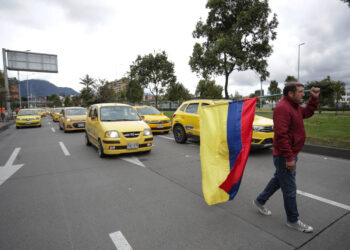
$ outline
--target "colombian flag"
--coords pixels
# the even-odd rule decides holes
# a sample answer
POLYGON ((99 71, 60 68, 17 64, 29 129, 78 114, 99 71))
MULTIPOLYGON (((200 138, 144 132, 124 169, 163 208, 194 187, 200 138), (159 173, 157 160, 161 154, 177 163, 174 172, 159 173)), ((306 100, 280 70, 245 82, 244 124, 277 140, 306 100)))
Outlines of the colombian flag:
POLYGON ((201 138, 200 147, 202 178, 202 185, 204 197, 208 205, 225 202, 234 198, 238 191, 242 179, 243 173, 248 157, 250 151, 252 134, 252 128, 255 112, 256 102, 257 98, 251 98, 243 100, 234 101, 227 103, 202 107, 200 115, 200 120, 201 138))

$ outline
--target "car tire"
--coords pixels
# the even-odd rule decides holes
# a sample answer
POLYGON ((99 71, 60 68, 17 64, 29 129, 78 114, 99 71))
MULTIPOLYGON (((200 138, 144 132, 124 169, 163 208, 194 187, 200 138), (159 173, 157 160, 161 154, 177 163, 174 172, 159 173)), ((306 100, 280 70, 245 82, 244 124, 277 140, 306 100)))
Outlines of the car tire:
POLYGON ((85 144, 86 146, 90 146, 91 145, 91 141, 90 143, 87 133, 85 133, 85 144))
POLYGON ((176 125, 174 128, 173 132, 175 140, 178 143, 183 144, 187 141, 187 137, 184 129, 181 125, 176 125))
POLYGON ((98 153, 100 158, 104 158, 105 156, 104 151, 103 153, 103 148, 101 140, 99 138, 98 143, 98 153))
POLYGON ((18 125, 17 127, 16 125, 16 129, 19 129, 18 125))

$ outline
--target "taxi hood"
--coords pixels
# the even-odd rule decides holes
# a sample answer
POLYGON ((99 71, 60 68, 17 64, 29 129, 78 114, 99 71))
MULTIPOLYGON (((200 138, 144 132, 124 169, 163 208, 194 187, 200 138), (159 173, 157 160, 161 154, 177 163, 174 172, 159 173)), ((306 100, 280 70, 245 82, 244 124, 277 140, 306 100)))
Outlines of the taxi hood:
POLYGON ((148 125, 143 121, 109 121, 111 122, 106 121, 105 122, 101 122, 101 124, 104 130, 107 131, 111 131, 115 130, 119 132, 129 132, 142 131, 145 129, 150 129, 148 125))
POLYGON ((170 119, 166 116, 161 114, 159 115, 142 115, 143 119, 149 121, 163 120, 167 120, 170 119))
POLYGON ((273 120, 271 119, 256 115, 255 116, 253 123, 254 126, 273 126, 273 120))

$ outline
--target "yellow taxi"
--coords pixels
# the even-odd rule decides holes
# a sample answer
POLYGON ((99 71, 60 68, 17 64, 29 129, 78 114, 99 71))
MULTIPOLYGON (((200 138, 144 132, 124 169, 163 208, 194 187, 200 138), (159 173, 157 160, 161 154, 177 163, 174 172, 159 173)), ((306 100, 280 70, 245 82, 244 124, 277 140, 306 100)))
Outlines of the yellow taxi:
POLYGON ((46 117, 46 110, 44 109, 38 109, 38 112, 41 117, 46 117))
POLYGON ((134 106, 134 108, 144 121, 149 125, 152 130, 152 132, 161 132, 168 133, 171 129, 171 123, 170 119, 161 112, 155 108, 151 106, 134 106))
POLYGON ((85 108, 79 107, 71 107, 67 108, 63 108, 61 111, 59 121, 59 128, 65 132, 70 131, 81 130, 85 130, 85 126, 86 120, 87 111, 85 108))
POLYGON ((30 127, 34 126, 41 127, 41 117, 36 109, 20 109, 16 117, 16 128, 25 127, 30 127))
POLYGON ((54 108, 51 113, 51 115, 53 119, 54 122, 59 122, 59 117, 60 119, 61 112, 63 108, 54 108))
MULTIPOLYGON (((175 140, 178 143, 185 143, 188 137, 196 138, 200 138, 200 128, 199 124, 200 112, 203 106, 219 104, 224 102, 228 102, 228 100, 191 100, 183 103, 176 111, 173 115, 172 124, 172 128, 175 140)), ((268 118, 261 117, 256 114, 253 123, 253 128, 252 143, 251 141, 252 148, 262 148, 271 147, 273 144, 273 138, 274 134, 273 129, 273 120, 268 118)))
POLYGON ((98 153, 101 158, 107 155, 130 153, 145 151, 150 152, 152 148, 153 140, 152 132, 149 126, 143 121, 135 110, 130 105, 115 103, 106 103, 102 104, 95 104, 89 107, 87 117, 85 131, 85 145, 93 145, 98 148, 98 153))

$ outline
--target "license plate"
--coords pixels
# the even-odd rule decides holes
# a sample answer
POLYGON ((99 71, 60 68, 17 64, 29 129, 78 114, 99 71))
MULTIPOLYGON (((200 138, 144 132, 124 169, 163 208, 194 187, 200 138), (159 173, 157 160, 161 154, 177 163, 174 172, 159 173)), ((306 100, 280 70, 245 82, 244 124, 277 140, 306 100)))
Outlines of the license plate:
POLYGON ((84 128, 85 126, 85 124, 83 123, 78 123, 78 128, 84 128))
POLYGON ((127 145, 127 149, 138 149, 139 147, 139 143, 128 143, 127 145))
POLYGON ((31 122, 27 122, 24 124, 29 125, 31 124, 31 122))
POLYGON ((164 128, 164 126, 162 125, 157 125, 157 128, 164 128))

